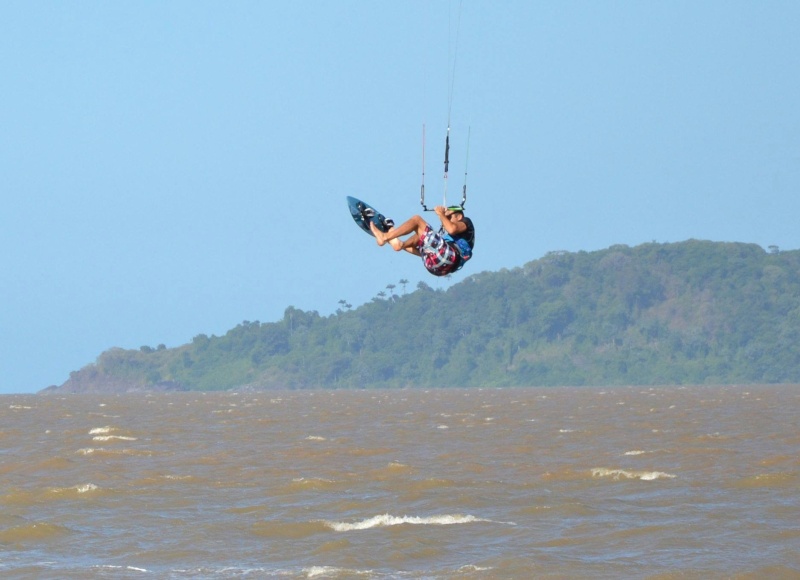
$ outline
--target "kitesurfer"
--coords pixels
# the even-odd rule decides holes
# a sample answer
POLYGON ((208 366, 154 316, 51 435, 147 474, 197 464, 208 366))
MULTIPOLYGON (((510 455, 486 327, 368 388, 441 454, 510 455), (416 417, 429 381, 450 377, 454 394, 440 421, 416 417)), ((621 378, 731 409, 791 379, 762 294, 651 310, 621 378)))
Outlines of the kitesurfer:
POLYGON ((395 251, 403 250, 421 257, 426 268, 432 275, 443 276, 452 273, 461 268, 465 262, 471 258, 475 237, 474 226, 470 218, 466 217, 462 206, 436 206, 434 210, 443 224, 437 232, 419 215, 414 216, 399 226, 390 228, 386 233, 382 232, 370 220, 370 226, 379 246, 389 243, 395 251), (398 238, 408 234, 413 234, 404 241, 398 238))

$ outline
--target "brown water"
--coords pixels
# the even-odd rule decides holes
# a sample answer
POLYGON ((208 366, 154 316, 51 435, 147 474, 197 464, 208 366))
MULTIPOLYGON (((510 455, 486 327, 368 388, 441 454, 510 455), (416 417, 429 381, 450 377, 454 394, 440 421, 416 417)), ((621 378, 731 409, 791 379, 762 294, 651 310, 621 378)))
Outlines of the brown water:
POLYGON ((669 388, 340 391, 82 396, 0 396, 0 576, 15 578, 518 578, 541 577, 656 578, 799 578, 800 562, 800 387, 794 386, 669 388))

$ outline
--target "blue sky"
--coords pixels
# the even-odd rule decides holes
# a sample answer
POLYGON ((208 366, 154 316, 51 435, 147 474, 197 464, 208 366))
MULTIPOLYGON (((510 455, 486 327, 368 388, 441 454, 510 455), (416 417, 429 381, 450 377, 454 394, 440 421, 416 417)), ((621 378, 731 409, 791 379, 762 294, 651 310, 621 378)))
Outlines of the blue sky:
POLYGON ((33 392, 62 381, 110 347, 179 346, 201 333, 221 335, 243 320, 278 321, 288 305, 329 315, 343 298, 358 307, 401 279, 443 287, 475 272, 517 267, 552 250, 598 250, 617 243, 674 242, 694 238, 800 249, 800 3, 731 1, 599 2, 464 1, 458 18, 459 1, 161 2, 35 2, 7 0, 0 5, 0 170, 3 205, 0 215, 0 392, 33 392), (353 225, 344 202, 348 194, 364 199, 399 221, 419 211, 423 122, 426 127, 426 194, 431 201, 441 198, 443 149, 452 79, 450 199, 459 200, 470 128, 467 210, 477 227, 475 258, 450 282, 433 279, 412 256, 381 248, 353 225))

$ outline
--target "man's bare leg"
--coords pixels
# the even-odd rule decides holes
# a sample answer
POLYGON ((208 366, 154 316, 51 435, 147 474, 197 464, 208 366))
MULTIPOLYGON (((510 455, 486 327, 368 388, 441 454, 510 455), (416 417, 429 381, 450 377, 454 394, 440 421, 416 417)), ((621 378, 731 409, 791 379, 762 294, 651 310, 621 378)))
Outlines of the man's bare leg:
MULTIPOLYGON (((402 242, 400 248, 395 247, 395 250, 404 250, 414 255, 419 256, 421 255, 420 251, 418 248, 419 237, 416 233, 411 236, 402 242)), ((390 244, 397 240, 390 240, 390 244)))
MULTIPOLYGON (((376 239, 379 246, 385 245, 385 243, 393 241, 400 237, 414 232, 419 237, 423 236, 428 224, 420 215, 416 215, 411 218, 399 226, 390 229, 385 233, 378 230, 374 223, 370 222, 370 227, 376 239)), ((404 249, 404 244, 391 244, 393 248, 397 251, 404 249)))

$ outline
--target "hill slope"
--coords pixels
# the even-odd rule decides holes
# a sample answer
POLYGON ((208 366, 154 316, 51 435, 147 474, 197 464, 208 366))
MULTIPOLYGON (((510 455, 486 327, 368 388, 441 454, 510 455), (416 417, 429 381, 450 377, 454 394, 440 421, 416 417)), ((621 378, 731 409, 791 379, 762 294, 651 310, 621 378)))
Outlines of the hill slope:
POLYGON ((368 303, 356 309, 325 317, 288 307, 282 320, 272 323, 244 322, 221 337, 199 335, 189 344, 170 349, 108 350, 55 390, 63 392, 144 389, 190 389, 439 386, 490 386, 739 383, 800 382, 800 251, 767 253, 757 245, 689 240, 681 243, 616 246, 597 252, 554 252, 516 269, 474 274, 445 291, 434 291, 422 282, 414 292, 368 303))

